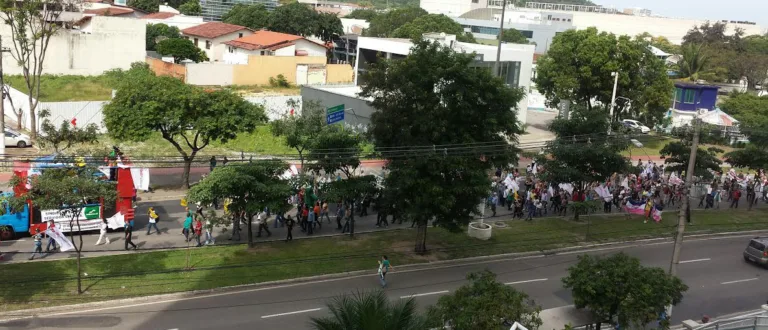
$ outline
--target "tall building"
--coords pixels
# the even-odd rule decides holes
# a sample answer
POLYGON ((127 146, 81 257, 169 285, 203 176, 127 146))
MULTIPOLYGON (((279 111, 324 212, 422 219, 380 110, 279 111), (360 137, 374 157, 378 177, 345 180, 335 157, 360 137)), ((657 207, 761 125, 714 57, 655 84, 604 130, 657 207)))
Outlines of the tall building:
POLYGON ((278 0, 201 0, 200 4, 202 8, 202 15, 205 21, 220 21, 223 16, 236 4, 244 4, 248 5, 255 4, 263 4, 268 10, 272 10, 278 6, 278 0))

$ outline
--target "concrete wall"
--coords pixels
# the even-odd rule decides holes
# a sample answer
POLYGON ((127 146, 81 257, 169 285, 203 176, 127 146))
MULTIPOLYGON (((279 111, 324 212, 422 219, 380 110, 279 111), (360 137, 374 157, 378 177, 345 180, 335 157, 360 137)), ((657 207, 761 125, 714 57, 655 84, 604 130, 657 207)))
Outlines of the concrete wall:
POLYGON ((244 99, 254 104, 259 104, 264 106, 266 114, 270 121, 279 119, 284 116, 289 115, 292 108, 294 109, 294 113, 299 114, 301 113, 302 101, 302 97, 298 95, 292 96, 246 96, 244 99), (289 105, 289 101, 295 102, 296 106, 295 108, 289 105))
POLYGON ((185 80, 186 74, 186 70, 185 65, 177 64, 150 57, 146 57, 145 60, 148 65, 149 65, 151 70, 157 75, 166 75, 178 78, 185 80))
MULTIPOLYGON (((100 132, 107 132, 103 123, 102 108, 109 101, 84 101, 82 102, 41 102, 37 104, 36 113, 44 109, 49 109, 52 115, 48 118, 57 126, 62 121, 71 121, 74 117, 78 126, 85 126, 91 123, 97 124, 100 132)), ((8 86, 9 90, 8 97, 4 100, 4 104, 6 111, 6 117, 16 121, 17 119, 11 108, 22 109, 22 127, 27 130, 31 130, 31 119, 29 115, 29 106, 27 94, 8 86)), ((38 130, 41 125, 39 116, 36 125, 38 130)))
MULTIPOLYGON (((146 55, 145 48, 145 40, 146 24, 143 20, 115 17, 95 16, 91 18, 90 28, 93 33, 85 33, 75 30, 62 30, 50 40, 43 68, 43 74, 78 75, 100 75, 105 71, 118 68, 129 69, 132 62, 143 62, 146 55)), ((17 65, 11 54, 3 53, 4 69, 4 74, 22 74, 21 67, 17 65)), ((7 25, 0 23, 0 35, 4 39, 6 47, 13 48, 10 29, 7 25)))
POLYGON ((321 88, 310 86, 301 86, 301 94, 303 102, 315 101, 319 102, 322 106, 326 108, 343 104, 345 108, 345 115, 344 124, 363 129, 369 125, 371 116, 376 109, 370 106, 366 100, 344 94, 343 91, 355 87, 346 86, 324 86, 321 88), (337 92, 333 90, 338 89, 340 90, 337 92))
POLYGON ((234 78, 233 74, 235 65, 220 63, 191 63, 186 65, 187 78, 186 83, 194 85, 214 85, 225 86, 234 84, 234 78))
POLYGON ((351 65, 347 64, 326 64, 326 82, 331 84, 338 83, 348 83, 354 81, 354 69, 351 65))
POLYGON ((326 63, 326 57, 285 57, 263 56, 251 56, 247 65, 239 65, 234 68, 234 83, 240 85, 260 85, 269 84, 269 77, 277 77, 280 73, 292 84, 296 84, 296 68, 297 64, 322 64, 326 63))

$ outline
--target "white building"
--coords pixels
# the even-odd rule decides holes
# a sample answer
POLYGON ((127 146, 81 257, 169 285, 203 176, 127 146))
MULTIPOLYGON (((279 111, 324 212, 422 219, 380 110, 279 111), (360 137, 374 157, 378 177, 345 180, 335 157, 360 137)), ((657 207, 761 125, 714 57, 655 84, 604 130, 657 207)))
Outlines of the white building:
MULTIPOLYGON (((546 53, 555 35, 573 28, 572 21, 573 17, 570 13, 536 12, 507 9, 504 15, 504 29, 515 29, 519 31, 532 43, 536 45, 535 53, 546 53)), ((471 32, 477 39, 497 39, 501 25, 502 10, 494 8, 482 8, 473 10, 453 19, 464 27, 465 32, 471 32)))
MULTIPOLYGON (((376 62, 380 56, 388 59, 406 58, 414 44, 409 39, 387 38, 358 37, 358 54, 355 65, 355 84, 365 84, 357 79, 371 64, 376 62)), ((503 44, 500 59, 502 77, 509 86, 524 88, 526 96, 530 89, 532 67, 535 45, 511 44, 503 44)), ((425 39, 438 42, 453 49, 458 52, 473 53, 477 56, 473 66, 480 67, 494 68, 497 52, 497 46, 458 42, 455 35, 435 34, 425 34, 425 39)), ((519 109, 518 118, 519 122, 526 123, 528 101, 526 97, 519 102, 517 109, 519 109)))
MULTIPOLYGON (((131 63, 145 61, 146 54, 145 47, 146 23, 138 19, 104 16, 84 16, 78 13, 72 13, 65 16, 74 18, 79 15, 78 29, 62 29, 50 41, 43 67, 43 74, 66 75, 99 75, 108 70, 120 68, 129 70, 131 63)), ((22 74, 21 68, 9 53, 3 53, 4 69, 4 74, 22 74)), ((11 32, 8 26, 0 23, 0 34, 3 38, 7 47, 11 47, 11 32)))
POLYGON ((204 23, 202 16, 188 16, 180 14, 171 13, 167 12, 158 12, 140 17, 148 24, 164 24, 172 27, 176 27, 181 30, 189 28, 200 25, 204 23))
POLYGON ((253 31, 245 27, 236 25, 219 22, 210 22, 185 29, 180 32, 187 40, 192 40, 194 44, 205 52, 211 62, 223 61, 223 56, 226 50, 225 42, 251 35, 253 34, 253 31))
POLYGON ((323 45, 300 36, 281 33, 263 30, 260 30, 253 33, 253 34, 222 43, 226 46, 226 52, 223 56, 223 61, 228 64, 247 64, 249 56, 326 56, 327 48, 323 45))

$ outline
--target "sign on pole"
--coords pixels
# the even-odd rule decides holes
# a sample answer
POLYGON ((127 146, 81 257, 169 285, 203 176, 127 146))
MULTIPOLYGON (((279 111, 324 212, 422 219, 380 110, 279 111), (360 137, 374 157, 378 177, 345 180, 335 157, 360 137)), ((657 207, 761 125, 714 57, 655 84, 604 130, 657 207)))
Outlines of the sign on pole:
POLYGON ((339 122, 344 120, 344 110, 345 108, 343 103, 339 105, 327 108, 327 113, 326 118, 329 125, 334 123, 339 122))

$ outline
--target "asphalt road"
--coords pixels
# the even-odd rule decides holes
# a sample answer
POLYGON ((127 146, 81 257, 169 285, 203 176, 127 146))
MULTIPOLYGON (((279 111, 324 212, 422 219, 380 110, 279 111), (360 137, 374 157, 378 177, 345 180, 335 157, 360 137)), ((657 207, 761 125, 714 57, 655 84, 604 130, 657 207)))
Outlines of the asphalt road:
MULTIPOLYGON (((117 307, 110 306, 81 311, 73 311, 29 319, 0 323, 0 327, 11 329, 177 329, 309 329, 309 318, 328 315, 326 302, 336 296, 362 290, 378 289, 378 281, 373 271, 377 261, 371 260, 372 275, 252 289, 177 300, 130 304, 117 307)), ((679 275, 690 288, 681 304, 674 308, 673 322, 678 323, 686 319, 698 319, 704 314, 714 317, 758 308, 768 297, 768 282, 766 270, 744 262, 741 254, 750 236, 698 239, 690 239, 685 242, 679 267, 679 275)), ((396 271, 388 275, 389 287, 385 290, 391 300, 397 300, 413 295, 421 308, 433 304, 441 295, 451 292, 465 283, 464 278, 467 273, 487 268, 497 273, 498 279, 528 293, 545 309, 572 304, 570 292, 562 288, 560 280, 581 252, 549 256, 540 256, 455 265, 423 270, 397 270, 397 260, 392 260, 396 271)), ((668 268, 672 245, 668 241, 648 245, 605 248, 593 250, 589 254, 610 254, 622 250, 641 259, 645 265, 668 268)))

